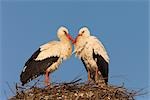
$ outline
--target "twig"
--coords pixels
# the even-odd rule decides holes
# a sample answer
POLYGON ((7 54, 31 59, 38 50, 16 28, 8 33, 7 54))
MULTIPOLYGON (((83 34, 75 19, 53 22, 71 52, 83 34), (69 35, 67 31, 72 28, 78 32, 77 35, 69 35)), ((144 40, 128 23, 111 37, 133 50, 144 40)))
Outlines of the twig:
POLYGON ((83 72, 83 70, 81 70, 81 72, 77 74, 77 76, 71 81, 74 81, 78 79, 82 76, 83 72))
POLYGON ((72 81, 68 83, 64 83, 64 85, 74 84, 82 80, 81 77, 80 79, 73 81, 72 81))
POLYGON ((36 86, 36 85, 40 80, 39 78, 34 84, 34 85, 30 87, 32 88, 36 86))

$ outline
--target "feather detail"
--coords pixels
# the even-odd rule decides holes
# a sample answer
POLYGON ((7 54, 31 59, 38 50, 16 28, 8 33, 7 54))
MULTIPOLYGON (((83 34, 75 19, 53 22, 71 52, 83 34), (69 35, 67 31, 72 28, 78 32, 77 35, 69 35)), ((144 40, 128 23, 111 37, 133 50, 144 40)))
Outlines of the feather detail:
POLYGON ((53 56, 55 57, 58 56, 56 57, 60 56, 61 50, 61 48, 59 47, 61 47, 59 42, 53 41, 55 42, 50 42, 46 44, 41 46, 40 49, 41 52, 39 54, 35 60, 37 61, 46 59, 47 58, 53 56))

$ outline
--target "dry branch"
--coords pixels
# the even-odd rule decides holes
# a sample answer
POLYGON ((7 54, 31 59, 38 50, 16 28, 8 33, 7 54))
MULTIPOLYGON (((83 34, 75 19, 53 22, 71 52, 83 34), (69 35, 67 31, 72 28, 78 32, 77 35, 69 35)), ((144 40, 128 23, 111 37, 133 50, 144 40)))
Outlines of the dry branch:
POLYGON ((20 86, 16 86, 16 95, 8 100, 134 100, 134 96, 138 95, 137 94, 137 92, 132 90, 133 91, 130 91, 123 86, 116 86, 110 85, 104 86, 106 85, 100 86, 102 85, 97 84, 90 82, 92 83, 78 82, 82 79, 77 79, 77 80, 67 83, 56 83, 51 87, 39 87, 34 85, 29 88, 24 87, 20 86))

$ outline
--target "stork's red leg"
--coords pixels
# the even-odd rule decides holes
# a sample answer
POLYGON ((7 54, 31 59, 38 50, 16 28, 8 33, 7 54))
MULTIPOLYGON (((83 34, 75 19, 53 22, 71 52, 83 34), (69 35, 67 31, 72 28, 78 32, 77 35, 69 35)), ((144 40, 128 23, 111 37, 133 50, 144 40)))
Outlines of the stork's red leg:
POLYGON ((91 81, 91 75, 89 70, 87 70, 88 72, 88 81, 91 81))
POLYGON ((95 76, 95 80, 97 83, 98 79, 98 68, 96 66, 95 76))
POLYGON ((46 70, 45 79, 45 85, 48 86, 50 85, 49 78, 49 71, 46 70))

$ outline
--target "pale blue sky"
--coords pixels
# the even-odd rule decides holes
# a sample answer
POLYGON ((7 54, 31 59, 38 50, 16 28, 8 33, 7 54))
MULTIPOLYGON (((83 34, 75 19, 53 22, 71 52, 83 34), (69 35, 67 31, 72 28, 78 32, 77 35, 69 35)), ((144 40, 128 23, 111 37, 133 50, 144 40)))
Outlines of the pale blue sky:
MULTIPOLYGON (((71 2, 67 1, 57 2, 40 1, 36 2, 35 1, 27 2, 8 2, 4 1, 6 2, 1 2, 1 6, 2 10, 1 15, 2 18, 1 23, 1 40, 2 44, 1 53, 2 60, 1 61, 1 73, 2 79, 0 79, 1 94, 0 97, 1 98, 5 99, 4 91, 6 91, 9 97, 12 93, 10 92, 6 83, 7 82, 13 87, 15 82, 20 83, 19 77, 25 63, 35 50, 37 50, 39 46, 49 41, 57 39, 56 30, 62 25, 66 26, 69 30, 70 33, 74 38, 77 34, 79 29, 83 26, 87 26, 91 31, 92 35, 94 35, 101 40, 105 47, 110 57, 109 84, 120 85, 124 83, 127 88, 131 89, 135 89, 148 88, 148 4, 145 0, 144 2, 140 1, 137 2, 133 1, 129 2, 121 1, 108 1, 106 2, 102 1, 86 2, 82 1, 78 2, 71 2)), ((84 81, 87 79, 87 74, 81 61, 73 56, 71 58, 65 61, 61 64, 59 69, 52 74, 52 81, 70 81, 80 74, 84 81)), ((138 97, 138 100, 147 100, 147 97, 138 97)))

